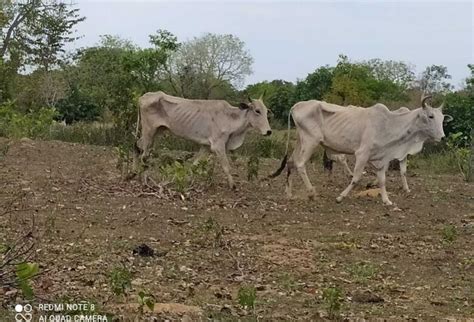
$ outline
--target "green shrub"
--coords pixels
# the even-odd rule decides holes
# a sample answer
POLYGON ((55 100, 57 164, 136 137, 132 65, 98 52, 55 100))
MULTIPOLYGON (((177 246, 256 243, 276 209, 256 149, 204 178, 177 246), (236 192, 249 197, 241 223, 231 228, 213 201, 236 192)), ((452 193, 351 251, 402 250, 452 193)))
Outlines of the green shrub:
POLYGON ((116 295, 125 295, 126 289, 131 287, 131 272, 124 267, 115 267, 111 272, 109 278, 109 284, 111 288, 113 293, 116 295))
POLYGON ((143 292, 145 291, 141 291, 138 293, 138 297, 139 311, 142 315, 143 313, 145 305, 151 311, 153 311, 155 304, 155 299, 153 295, 148 293, 143 292))
POLYGON ((207 185, 211 183, 213 175, 214 165, 209 159, 204 159, 195 164, 176 161, 170 164, 166 164, 160 167, 160 174, 163 179, 172 183, 176 191, 183 194, 200 183, 207 185))
POLYGON ((30 284, 30 280, 39 273, 39 267, 37 263, 21 263, 16 266, 16 281, 20 288, 24 296, 28 299, 32 299, 34 295, 33 289, 30 284))
POLYGON ((82 93, 75 85, 69 91, 64 99, 58 101, 55 106, 58 112, 58 118, 65 121, 69 124, 79 121, 94 121, 98 119, 102 113, 101 109, 87 96, 82 93))
MULTIPOLYGON (((474 172, 473 158, 474 150, 474 142, 470 148, 464 146, 464 142, 467 140, 462 132, 457 132, 449 136, 447 141, 447 145, 450 149, 453 156, 457 164, 459 171, 462 175, 465 181, 470 182, 473 180, 474 176, 473 172, 474 172)), ((471 136, 474 136, 474 130, 472 130, 471 136)))
POLYGON ((23 114, 16 110, 14 103, 8 101, 7 103, 0 105, 0 136, 4 136, 8 137, 17 138, 27 137, 32 138, 38 138, 43 139, 48 137, 50 127, 51 127, 57 114, 56 110, 52 108, 43 108, 23 114))
POLYGON ((341 308, 342 296, 342 291, 340 288, 336 287, 331 287, 323 290, 323 299, 327 307, 329 318, 332 319, 336 318, 339 314, 340 308, 341 308))

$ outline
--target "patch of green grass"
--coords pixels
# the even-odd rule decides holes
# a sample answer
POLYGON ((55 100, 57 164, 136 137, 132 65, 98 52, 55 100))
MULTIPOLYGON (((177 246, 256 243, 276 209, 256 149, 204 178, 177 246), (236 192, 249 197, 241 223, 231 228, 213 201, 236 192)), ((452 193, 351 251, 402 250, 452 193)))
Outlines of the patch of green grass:
POLYGON ((255 308, 256 296, 256 291, 255 287, 251 286, 243 286, 239 288, 238 295, 238 301, 241 306, 245 308, 249 308, 253 309, 255 308))
POLYGON ((371 278, 375 277, 378 272, 378 267, 373 264, 369 262, 357 262, 359 263, 352 264, 347 267, 347 270, 355 280, 360 282, 364 282, 371 278))
POLYGON ((438 152, 440 153, 426 154, 420 154, 414 155, 409 157, 408 164, 408 172, 411 169, 417 169, 422 171, 426 171, 426 169, 429 169, 430 173, 437 174, 447 174, 445 173, 454 174, 459 173, 458 166, 458 162, 456 157, 453 153, 445 152, 438 152))
POLYGON ((454 242, 457 237, 458 233, 457 232, 456 226, 449 224, 450 225, 445 225, 442 230, 442 239, 444 243, 450 244, 454 242))

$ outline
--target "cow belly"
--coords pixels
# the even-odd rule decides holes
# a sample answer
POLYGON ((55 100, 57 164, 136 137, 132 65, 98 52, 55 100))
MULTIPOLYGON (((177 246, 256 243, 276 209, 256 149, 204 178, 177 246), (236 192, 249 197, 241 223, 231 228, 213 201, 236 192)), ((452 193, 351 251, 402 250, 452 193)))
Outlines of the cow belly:
POLYGON ((170 126, 169 128, 170 132, 177 136, 194 142, 203 145, 208 145, 210 144, 209 140, 209 136, 210 136, 206 128, 200 127, 195 127, 191 126, 191 127, 170 126))
POLYGON ((337 137, 329 137, 325 136, 322 143, 323 146, 336 154, 338 153, 349 154, 354 154, 357 149, 360 145, 357 138, 348 138, 342 135, 337 137))

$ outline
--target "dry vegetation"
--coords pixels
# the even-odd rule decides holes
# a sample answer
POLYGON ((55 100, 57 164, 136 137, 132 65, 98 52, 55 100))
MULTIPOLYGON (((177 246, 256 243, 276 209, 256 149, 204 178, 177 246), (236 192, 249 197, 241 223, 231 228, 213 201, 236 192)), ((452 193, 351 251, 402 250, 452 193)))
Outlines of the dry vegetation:
MULTIPOLYGON (((162 318, 240 319, 251 320, 262 318, 274 320, 336 318, 466 318, 474 315, 473 243, 472 236, 474 229, 473 184, 464 183, 460 175, 435 174, 427 168, 409 169, 412 195, 402 193, 396 172, 388 176, 388 187, 396 207, 384 207, 378 198, 352 196, 339 205, 334 202, 336 194, 346 183, 346 179, 337 174, 331 179, 321 172, 319 164, 309 167, 311 176, 321 197, 309 203, 304 197, 304 189, 296 179, 299 196, 293 200, 284 199, 284 179, 247 182, 247 157, 235 156, 233 164, 239 188, 235 193, 228 190, 220 168, 216 166, 211 182, 195 187, 182 195, 166 189, 159 191, 121 180, 115 152, 110 148, 52 141, 35 141, 24 139, 12 142, 0 160, 0 207, 9 211, 0 211, 0 244, 9 244, 31 226, 31 214, 35 215, 35 253, 30 260, 40 264, 40 274, 32 282, 34 297, 31 303, 88 301, 97 305, 97 312, 128 318, 151 316, 162 318), (149 254, 143 244, 151 248, 153 256, 139 256, 149 254)), ((20 290, 9 286, 0 289, 2 317, 12 313, 12 304, 24 301, 20 290)), ((260 159, 260 175, 270 173, 278 164, 278 160, 260 159)))

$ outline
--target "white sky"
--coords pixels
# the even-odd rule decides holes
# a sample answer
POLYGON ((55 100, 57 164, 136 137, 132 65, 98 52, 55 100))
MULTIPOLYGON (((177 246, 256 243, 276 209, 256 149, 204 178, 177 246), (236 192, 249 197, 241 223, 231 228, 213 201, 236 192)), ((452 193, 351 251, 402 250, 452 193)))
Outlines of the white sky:
POLYGON ((473 5, 471 1, 419 1, 415 2, 407 1, 396 2, 380 1, 211 1, 206 2, 196 1, 95 1, 77 0, 77 6, 87 19, 78 26, 79 34, 84 36, 74 45, 78 47, 92 45, 98 42, 100 34, 113 34, 128 39, 141 46, 148 46, 148 35, 159 29, 167 29, 183 41, 207 32, 236 35, 243 40, 254 59, 253 74, 245 80, 247 84, 265 80, 281 79, 292 81, 303 78, 318 67, 327 64, 334 65, 341 52, 353 60, 363 60, 374 58, 400 60, 415 64, 419 73, 427 66, 433 64, 445 65, 452 76, 452 82, 457 88, 469 74, 467 63, 473 63, 473 5))

